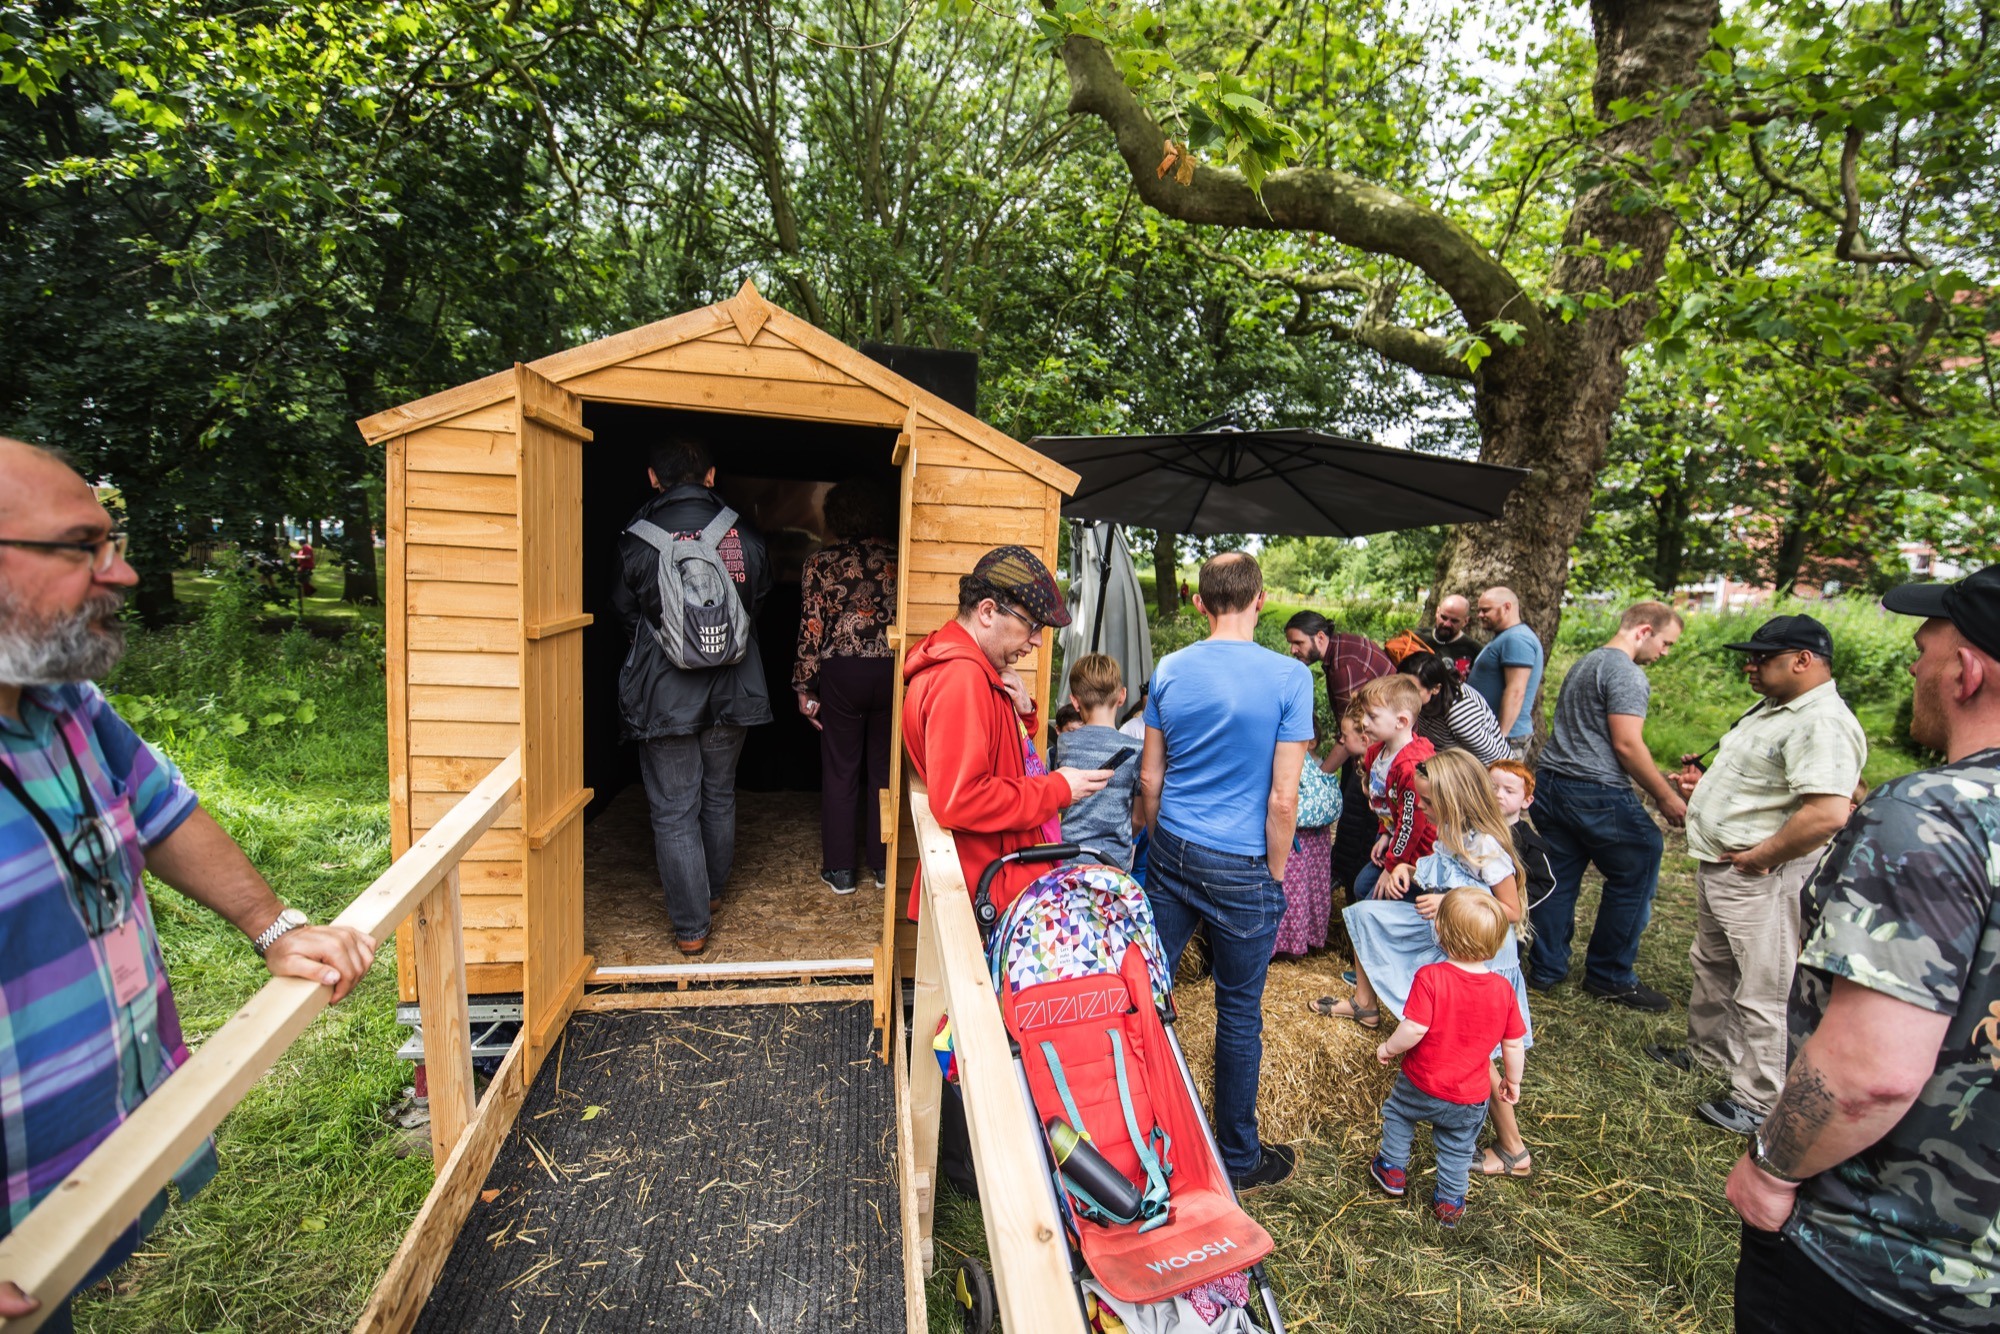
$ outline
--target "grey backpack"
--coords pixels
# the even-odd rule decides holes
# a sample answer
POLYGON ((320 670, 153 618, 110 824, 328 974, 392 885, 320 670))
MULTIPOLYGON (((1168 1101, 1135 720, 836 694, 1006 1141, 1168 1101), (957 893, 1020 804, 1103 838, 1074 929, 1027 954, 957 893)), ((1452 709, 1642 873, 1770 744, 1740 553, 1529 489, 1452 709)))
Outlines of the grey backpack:
POLYGON ((737 519, 737 513, 725 505, 694 540, 679 540, 648 520, 636 520, 627 530, 656 549, 661 618, 653 632, 668 662, 678 668, 692 670, 732 665, 746 658, 752 624, 718 547, 737 519))

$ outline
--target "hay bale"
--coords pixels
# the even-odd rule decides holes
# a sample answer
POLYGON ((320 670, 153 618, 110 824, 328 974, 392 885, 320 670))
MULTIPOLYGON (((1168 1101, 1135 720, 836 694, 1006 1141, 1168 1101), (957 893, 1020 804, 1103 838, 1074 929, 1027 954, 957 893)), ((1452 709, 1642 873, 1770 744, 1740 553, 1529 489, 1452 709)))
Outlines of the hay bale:
MULTIPOLYGON (((1358 1134, 1370 1149, 1379 1133, 1381 1107, 1394 1075, 1375 1060, 1374 1048, 1393 1028, 1387 1017, 1381 1030, 1370 1032, 1349 1021, 1328 1019, 1306 1009, 1314 997, 1352 994, 1339 975, 1352 961, 1328 952, 1306 960, 1273 962, 1263 998, 1264 1046, 1258 1107, 1261 1137, 1274 1142, 1310 1141, 1337 1148, 1358 1134)), ((1213 980, 1176 983, 1180 1039, 1205 1101, 1212 1082, 1214 1025, 1213 980)))

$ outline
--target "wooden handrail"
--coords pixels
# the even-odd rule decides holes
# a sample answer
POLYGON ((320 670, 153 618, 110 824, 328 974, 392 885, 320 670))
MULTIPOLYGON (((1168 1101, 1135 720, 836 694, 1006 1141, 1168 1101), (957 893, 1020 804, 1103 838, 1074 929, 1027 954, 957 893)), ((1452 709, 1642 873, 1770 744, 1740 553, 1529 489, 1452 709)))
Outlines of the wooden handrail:
POLYGON ((913 780, 910 801, 922 868, 912 1033, 911 1098, 918 1187, 918 1227, 923 1265, 928 1273, 942 1075, 927 1046, 942 1013, 951 1015, 960 1080, 1002 1325, 1011 1330, 1083 1334, 1085 1327, 1075 1297, 1064 1236, 1048 1182, 1041 1132, 1023 1098, 952 834, 935 821, 922 783, 913 780))
MULTIPOLYGON (((329 1002, 329 988, 303 979, 273 978, 95 1150, 0 1245, 0 1278, 10 1279, 43 1303, 37 1313, 0 1322, 9 1334, 37 1329, 194 1151, 329 1002)), ((516 749, 334 920, 381 940, 441 887, 454 900, 456 864, 519 795, 522 757, 516 749)), ((458 1008, 464 1007, 465 980, 461 953, 456 980, 458 1008)))

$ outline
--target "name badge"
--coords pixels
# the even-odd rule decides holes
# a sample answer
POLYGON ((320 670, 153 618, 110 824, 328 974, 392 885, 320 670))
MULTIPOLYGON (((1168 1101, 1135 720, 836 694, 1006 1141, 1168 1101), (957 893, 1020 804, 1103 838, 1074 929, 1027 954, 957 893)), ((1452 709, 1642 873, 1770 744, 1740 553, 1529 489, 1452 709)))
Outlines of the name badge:
POLYGON ((123 924, 101 937, 111 971, 115 997, 120 1006, 131 1005, 145 990, 148 983, 144 946, 136 916, 129 916, 123 924))

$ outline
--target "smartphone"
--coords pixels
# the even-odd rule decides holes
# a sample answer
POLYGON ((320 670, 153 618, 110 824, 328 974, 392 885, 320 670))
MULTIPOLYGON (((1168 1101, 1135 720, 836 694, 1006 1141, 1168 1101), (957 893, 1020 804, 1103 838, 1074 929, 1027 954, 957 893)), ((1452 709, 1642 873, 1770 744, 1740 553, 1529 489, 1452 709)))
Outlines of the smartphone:
POLYGON ((1134 748, 1125 748, 1114 755, 1107 763, 1102 766, 1106 771, 1115 771, 1129 761, 1136 752, 1134 748))

